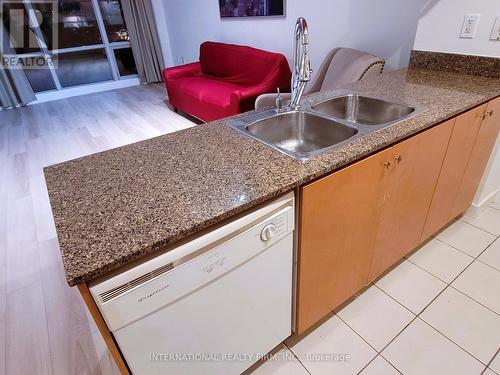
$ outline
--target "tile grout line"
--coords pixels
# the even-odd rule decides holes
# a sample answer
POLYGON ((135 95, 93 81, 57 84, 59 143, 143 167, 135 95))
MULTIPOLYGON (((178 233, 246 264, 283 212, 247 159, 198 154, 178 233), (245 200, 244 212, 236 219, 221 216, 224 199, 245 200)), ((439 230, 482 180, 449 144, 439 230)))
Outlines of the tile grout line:
POLYGON ((466 222, 463 218, 459 220, 461 220, 465 223, 474 227, 483 231, 496 237, 500 236, 496 233, 493 233, 485 229, 480 227, 477 225, 471 223, 467 221, 466 222))
POLYGON ((480 259, 475 259, 479 262, 499 272, 500 272, 500 269, 498 269, 495 267, 487 263, 480 259))
MULTIPOLYGON (((476 259, 477 258, 456 247, 436 237, 433 238, 435 239, 441 243, 446 245, 470 257, 474 259, 476 259)), ((492 245, 497 239, 496 237, 485 249, 486 249, 492 245)), ((488 234, 490 234, 489 232, 488 234)), ((482 254, 482 251, 481 252, 482 254)))
POLYGON ((283 344, 287 349, 289 351, 305 370, 309 375, 311 375, 311 373, 292 349, 284 342, 283 343, 283 344))
POLYGON ((419 319, 420 320, 434 330, 451 342, 475 359, 481 364, 485 366, 488 366, 484 362, 468 351, 454 341, 450 338, 448 337, 440 331, 425 320, 422 318, 418 317, 419 319))
POLYGON ((377 355, 364 366, 357 374, 358 375, 360 375, 371 363, 375 361, 377 357, 381 357, 384 360, 399 374, 403 375, 396 367, 381 355, 381 353, 377 352, 377 355))
POLYGON ((379 353, 377 349, 373 347, 370 343, 357 332, 347 323, 333 310, 330 312, 334 314, 332 317, 335 316, 343 323, 356 335, 371 348, 376 352, 376 355, 359 371, 361 371, 370 363, 376 358, 379 353))
POLYGON ((402 303, 395 299, 395 298, 385 291, 380 287, 374 283, 371 284, 374 286, 385 294, 398 304, 408 311, 412 314, 416 316, 418 314, 416 314, 407 307, 402 304, 402 303))
MULTIPOLYGON (((462 222, 482 231, 484 233, 495 237, 495 238, 492 242, 488 244, 486 248, 490 247, 494 242, 500 238, 500 235, 494 234, 474 225, 469 223, 462 220, 461 219, 462 222)), ((432 235, 431 237, 437 240, 442 243, 447 245, 465 254, 474 258, 476 258, 475 257, 471 255, 451 244, 437 237, 438 235, 444 231, 445 230, 443 230, 439 232, 439 234, 432 235)), ((485 249, 481 252, 482 253, 485 249)))
MULTIPOLYGON (((476 299, 455 287, 451 284, 470 267, 473 263, 477 261, 489 267, 496 271, 500 272, 500 271, 486 263, 482 262, 479 258, 482 254, 488 250, 500 237, 499 235, 498 237, 485 248, 475 257, 470 256, 471 255, 461 252, 465 254, 473 258, 473 261, 462 270, 448 285, 455 290, 474 301, 485 308, 499 316, 499 313, 486 306, 482 303, 476 300, 476 299)), ((445 242, 438 239, 440 241, 454 248, 453 246, 448 244, 445 242)), ((456 249, 459 251, 461 249, 456 249)), ((427 305, 425 308, 429 307, 427 305)))
MULTIPOLYGON (((481 254, 487 250, 491 244, 487 247, 466 267, 449 283, 447 283, 446 287, 439 293, 417 314, 415 314, 415 318, 410 321, 392 340, 381 349, 380 354, 386 360, 392 365, 392 364, 388 359, 384 357, 382 353, 403 331, 412 323, 418 318, 426 324, 431 327, 447 339, 465 352, 470 355, 481 363, 484 364, 483 362, 479 360, 474 356, 466 350, 452 340, 448 337, 440 332, 419 316, 449 287, 454 289, 471 299, 477 303, 491 311, 492 310, 483 305, 471 297, 450 285, 473 264, 481 254)), ((409 309, 386 292, 374 283, 371 283, 383 292, 402 306, 409 310, 409 309)), ((429 273, 428 271, 424 270, 425 272, 429 273)), ((496 312, 492 311, 498 315, 496 312)), ((435 276, 431 274, 432 276, 437 277, 435 276)))
POLYGON ((385 294, 394 301, 415 316, 403 327, 403 328, 400 332, 383 347, 380 351, 375 348, 369 343, 347 323, 339 317, 350 329, 372 348, 377 352, 377 355, 360 371, 363 371, 370 363, 374 361, 378 354, 379 355, 401 374, 402 374, 396 366, 386 358, 382 355, 382 351, 402 332, 417 318, 417 315, 415 314, 405 306, 391 296, 379 287, 374 283, 372 281, 371 285, 375 287, 385 294))
POLYGON ((450 286, 451 288, 465 296, 472 300, 486 309, 490 311, 495 314, 500 316, 500 313, 497 312, 493 310, 487 306, 486 306, 482 303, 473 298, 460 290, 451 285, 450 286))
MULTIPOLYGON (((335 316, 336 316, 352 331, 358 336, 368 345, 378 354, 380 352, 374 347, 364 338, 357 332, 346 322, 336 313, 335 312, 335 316)), ((372 360, 376 357, 377 356, 375 356, 372 360)))
POLYGON ((497 372, 491 369, 490 366, 491 364, 499 353, 500 352, 500 348, 499 348, 490 360, 486 366, 486 367, 481 374, 481 375, 485 373, 484 372, 488 369, 489 369, 496 374, 497 372))
MULTIPOLYGON (((448 281, 444 280, 433 274, 429 271, 425 269, 421 266, 413 262, 409 259, 405 259, 409 262, 418 268, 430 275, 437 279, 437 280, 441 281, 447 285, 447 286, 451 284, 448 281)), ((470 257, 472 258, 472 259, 470 263, 468 263, 464 270, 475 261, 475 258, 470 257)), ((455 279, 451 280, 454 281, 455 279)))

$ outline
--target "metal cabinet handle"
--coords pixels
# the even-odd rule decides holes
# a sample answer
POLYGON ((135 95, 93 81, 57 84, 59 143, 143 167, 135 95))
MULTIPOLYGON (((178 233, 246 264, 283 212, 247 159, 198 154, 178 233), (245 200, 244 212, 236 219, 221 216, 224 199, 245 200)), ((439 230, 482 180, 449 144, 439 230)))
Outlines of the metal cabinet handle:
POLYGON ((491 117, 492 117, 494 113, 494 111, 493 110, 489 110, 491 111, 487 112, 490 118, 491 117))
POLYGON ((402 155, 399 155, 394 158, 398 163, 402 161, 403 157, 402 159, 402 155))
POLYGON ((389 161, 388 161, 384 163, 384 167, 387 169, 391 166, 391 162, 389 161))

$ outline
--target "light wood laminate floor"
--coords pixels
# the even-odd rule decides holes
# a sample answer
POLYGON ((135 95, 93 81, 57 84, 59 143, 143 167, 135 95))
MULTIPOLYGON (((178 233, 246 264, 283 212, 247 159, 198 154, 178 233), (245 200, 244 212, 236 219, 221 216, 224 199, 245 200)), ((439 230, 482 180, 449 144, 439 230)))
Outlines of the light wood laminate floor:
POLYGON ((76 288, 70 288, 65 280, 42 167, 182 129, 195 124, 169 110, 165 102, 166 96, 164 86, 156 84, 129 88, 54 101, 0 112, 0 375, 49 374, 119 374, 94 323, 89 316, 76 288))

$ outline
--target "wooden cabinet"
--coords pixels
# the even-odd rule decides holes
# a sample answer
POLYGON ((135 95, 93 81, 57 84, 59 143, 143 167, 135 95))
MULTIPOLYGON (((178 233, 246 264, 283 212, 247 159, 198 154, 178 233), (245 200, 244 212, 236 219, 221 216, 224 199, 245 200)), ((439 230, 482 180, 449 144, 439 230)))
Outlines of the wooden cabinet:
POLYGON ((387 269, 420 244, 421 237, 429 208, 444 158, 453 127, 453 122, 446 122, 396 145, 392 149, 392 164, 390 168, 390 176, 373 251, 369 280, 375 279, 387 269))
POLYGON ((299 244, 297 298, 297 332, 301 333, 315 323, 366 285, 371 256, 371 251, 376 233, 389 170, 383 165, 392 158, 392 150, 388 149, 350 166, 342 170, 303 187, 300 195, 299 244))
POLYGON ((482 122, 473 147, 465 172, 461 181, 457 195, 451 212, 450 220, 465 212, 470 206, 473 200, 478 187, 500 130, 500 98, 490 101, 484 113, 482 122))
POLYGON ((391 265, 419 244, 428 209, 454 123, 451 122, 434 128, 302 188, 300 198, 300 217, 297 304, 297 333, 301 333, 360 290, 391 265))
POLYGON ((480 127, 482 118, 486 108, 486 104, 467 112, 443 124, 454 123, 453 130, 436 188, 433 197, 422 236, 422 241, 424 241, 443 227, 453 218, 452 209, 460 187, 460 183, 462 179, 480 127))
POLYGON ((464 212, 472 201, 500 128, 500 97, 468 112, 434 127, 363 160, 301 188, 299 208, 299 221, 296 334, 302 333, 348 299, 458 215, 464 212))

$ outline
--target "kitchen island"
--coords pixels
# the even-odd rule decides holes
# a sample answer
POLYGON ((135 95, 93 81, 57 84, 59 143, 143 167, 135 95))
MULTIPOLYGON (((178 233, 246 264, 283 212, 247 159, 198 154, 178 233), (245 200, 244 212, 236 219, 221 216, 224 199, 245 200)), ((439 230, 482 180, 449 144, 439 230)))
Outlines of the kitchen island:
MULTIPOLYGON (((72 286, 89 280, 161 249, 267 200, 337 170, 500 95, 500 81, 496 79, 418 69, 403 69, 345 87, 356 92, 391 100, 421 105, 426 110, 417 116, 348 143, 344 146, 305 162, 295 160, 231 129, 221 120, 52 166, 44 170, 68 283, 72 286)), ((340 89, 308 96, 304 100, 314 102, 338 95, 346 90, 340 89)))
POLYGON ((410 68, 389 73, 336 90, 312 95, 303 99, 311 104, 349 92, 420 106, 424 111, 393 125, 352 140, 307 161, 293 159, 227 126, 227 119, 199 126, 46 168, 45 174, 68 284, 78 286, 121 370, 127 372, 126 366, 89 292, 87 284, 167 253, 178 245, 209 231, 275 197, 294 190, 298 199, 298 281, 295 332, 302 335, 330 311, 344 302, 438 230, 466 210, 476 189, 500 127, 498 116, 500 85, 497 79, 410 68), (449 186, 455 190, 450 202, 449 186))

